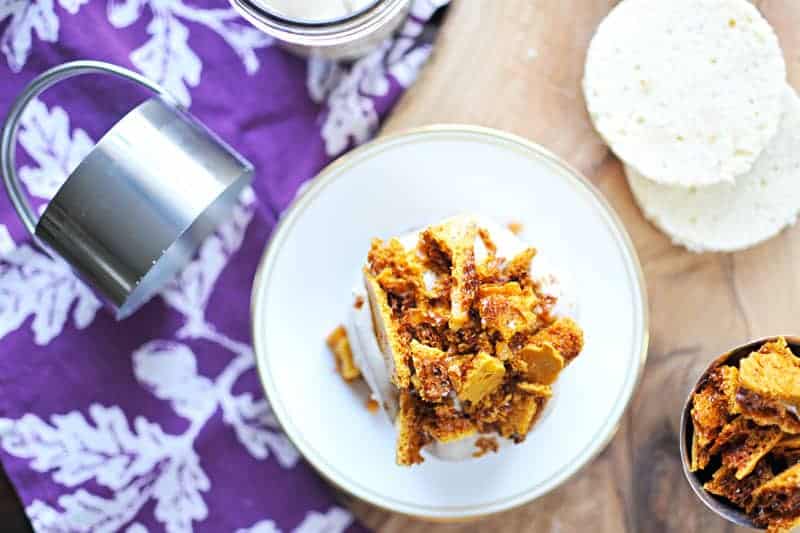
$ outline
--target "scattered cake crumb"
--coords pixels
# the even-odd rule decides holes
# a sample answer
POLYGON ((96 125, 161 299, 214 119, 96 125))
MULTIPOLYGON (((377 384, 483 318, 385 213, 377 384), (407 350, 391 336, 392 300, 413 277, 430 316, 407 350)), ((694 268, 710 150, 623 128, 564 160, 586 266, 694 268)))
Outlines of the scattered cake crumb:
POLYGON ((329 348, 334 355, 336 366, 338 372, 344 380, 349 382, 361 377, 360 371, 354 362, 352 353, 345 328, 339 325, 327 338, 326 342, 329 348))
POLYGON ((363 306, 365 302, 364 298, 360 295, 359 295, 355 297, 354 304, 354 308, 357 309, 361 309, 363 306))
POLYGON ((516 235, 520 235, 522 232, 524 228, 522 223, 518 221, 515 220, 508 222, 507 227, 512 233, 516 235))
POLYGON ((371 398, 369 399, 368 399, 366 403, 366 407, 369 412, 373 414, 377 412, 379 408, 379 404, 375 399, 371 398))
POLYGON ((487 453, 492 452, 497 452, 499 448, 496 438, 492 437, 481 437, 476 440, 475 445, 477 449, 473 454, 473 457, 481 457, 487 453))

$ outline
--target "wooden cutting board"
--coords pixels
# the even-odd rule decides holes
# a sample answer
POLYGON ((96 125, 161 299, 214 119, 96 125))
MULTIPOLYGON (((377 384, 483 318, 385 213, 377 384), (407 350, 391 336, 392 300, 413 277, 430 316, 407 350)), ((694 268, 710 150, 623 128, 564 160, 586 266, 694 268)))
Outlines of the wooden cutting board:
MULTIPOLYGON (((767 243, 743 253, 695 255, 675 246, 643 218, 631 196, 619 164, 591 128, 580 89, 586 47, 596 26, 616 2, 605 0, 453 0, 433 55, 416 85, 406 95, 383 130, 387 133, 432 123, 453 122, 477 124, 507 130, 546 146, 585 173, 606 195, 623 220, 634 241, 646 275, 651 311, 651 342, 645 376, 613 442, 600 457, 560 489, 524 507, 471 524, 433 525, 378 510, 362 502, 350 502, 358 517, 380 532, 494 531, 513 532, 690 532, 717 533, 737 530, 710 513, 694 497, 682 476, 677 441, 679 412, 688 389, 711 358, 748 339, 777 334, 800 334, 800 279, 794 266, 800 265, 800 229, 789 230, 767 243)), ((775 27, 781 40, 793 85, 800 88, 800 3, 796 0, 755 1, 775 27)))

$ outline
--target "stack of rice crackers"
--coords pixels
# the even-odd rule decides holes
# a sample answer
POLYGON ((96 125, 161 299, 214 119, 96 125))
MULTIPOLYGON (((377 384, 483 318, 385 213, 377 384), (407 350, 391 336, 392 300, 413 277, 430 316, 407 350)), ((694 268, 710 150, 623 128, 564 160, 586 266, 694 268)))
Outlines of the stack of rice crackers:
POLYGON ((630 186, 644 214, 676 243, 696 252, 741 250, 771 238, 795 222, 800 206, 800 98, 787 82, 785 61, 774 31, 755 6, 745 0, 623 0, 599 26, 588 50, 583 87, 590 116, 598 132, 624 164, 630 186))

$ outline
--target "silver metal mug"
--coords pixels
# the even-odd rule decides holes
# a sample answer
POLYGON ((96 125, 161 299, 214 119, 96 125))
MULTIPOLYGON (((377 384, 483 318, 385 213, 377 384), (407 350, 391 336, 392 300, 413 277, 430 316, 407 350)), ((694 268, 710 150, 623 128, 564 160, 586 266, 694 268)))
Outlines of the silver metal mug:
POLYGON ((253 166, 195 119, 166 91, 141 75, 118 66, 96 61, 74 61, 48 70, 32 81, 11 107, 0 140, 0 158, 4 182, 13 205, 36 244, 54 258, 61 257, 115 310, 118 320, 127 317, 152 297, 189 261, 200 244, 229 213, 243 188, 252 181, 253 166), (35 213, 22 190, 16 171, 15 148, 20 119, 29 102, 55 83, 79 74, 107 74, 131 81, 157 94, 134 108, 110 129, 71 174, 48 205, 37 224, 35 213))

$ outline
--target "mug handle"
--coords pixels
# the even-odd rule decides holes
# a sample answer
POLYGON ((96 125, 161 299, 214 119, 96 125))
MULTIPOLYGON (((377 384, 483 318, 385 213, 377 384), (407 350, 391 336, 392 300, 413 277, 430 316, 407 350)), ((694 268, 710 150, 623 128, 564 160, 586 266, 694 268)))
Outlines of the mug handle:
POLYGON ((20 120, 30 101, 39 96, 42 92, 61 81, 84 74, 107 74, 133 82, 155 93, 176 107, 181 107, 177 100, 157 84, 137 73, 123 67, 105 62, 89 60, 79 60, 61 64, 42 73, 32 80, 14 102, 7 116, 0 140, 0 166, 4 183, 9 197, 17 213, 36 244, 43 248, 35 233, 37 218, 31 205, 21 187, 16 168, 16 155, 15 150, 20 120))

